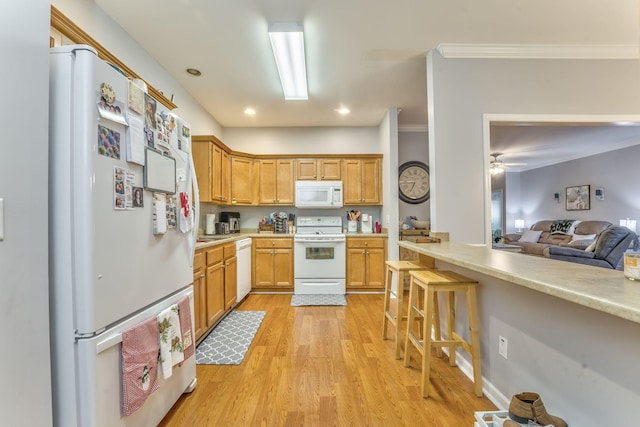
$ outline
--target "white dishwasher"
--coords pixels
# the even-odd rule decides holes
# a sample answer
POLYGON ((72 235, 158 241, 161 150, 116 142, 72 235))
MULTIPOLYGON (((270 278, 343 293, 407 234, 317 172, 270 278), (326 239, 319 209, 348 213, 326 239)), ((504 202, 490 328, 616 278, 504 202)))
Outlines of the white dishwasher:
POLYGON ((237 302, 239 302, 251 291, 251 248, 252 242, 251 238, 245 238, 236 241, 237 272, 237 302))

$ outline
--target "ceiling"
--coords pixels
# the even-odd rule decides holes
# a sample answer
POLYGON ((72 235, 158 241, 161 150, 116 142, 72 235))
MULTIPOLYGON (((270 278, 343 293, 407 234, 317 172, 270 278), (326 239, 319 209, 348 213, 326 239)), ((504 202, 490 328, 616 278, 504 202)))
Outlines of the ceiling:
POLYGON ((505 163, 527 163, 523 165, 507 166, 507 172, 520 172, 619 149, 640 144, 640 123, 619 125, 615 124, 590 124, 558 123, 553 125, 532 123, 493 124, 490 129, 490 153, 502 153, 497 159, 505 163))
POLYGON ((535 0, 437 0, 93 0, 128 33, 224 127, 291 126, 378 126, 389 108, 400 108, 399 126, 427 126, 426 53, 442 43, 467 44, 537 44, 636 45, 638 40, 637 0, 535 0), (298 21, 304 25, 309 95, 308 101, 284 101, 267 34, 268 22, 298 21), (203 74, 195 78, 184 71, 188 68, 198 68, 203 74), (335 110, 344 106, 352 111, 348 116, 339 116, 335 110), (251 118, 242 112, 248 107, 255 109, 257 114, 251 118))

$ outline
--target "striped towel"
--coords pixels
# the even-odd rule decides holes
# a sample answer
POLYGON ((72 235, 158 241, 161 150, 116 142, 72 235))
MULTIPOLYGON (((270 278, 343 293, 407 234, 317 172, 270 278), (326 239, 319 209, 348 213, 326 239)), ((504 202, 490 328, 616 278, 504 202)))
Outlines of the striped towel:
POLYGON ((122 378, 123 396, 121 412, 123 416, 128 416, 144 405, 148 396, 159 387, 157 379, 158 359, 158 326, 156 318, 153 317, 123 332, 121 349, 122 359, 122 378))

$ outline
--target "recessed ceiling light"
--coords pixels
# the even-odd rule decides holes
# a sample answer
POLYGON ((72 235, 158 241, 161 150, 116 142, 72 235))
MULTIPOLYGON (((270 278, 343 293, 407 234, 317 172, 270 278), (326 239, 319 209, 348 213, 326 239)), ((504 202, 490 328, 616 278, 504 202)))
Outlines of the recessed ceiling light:
POLYGON ((193 76, 201 76, 202 74, 200 70, 193 68, 187 68, 186 71, 189 74, 193 76))
POLYGON ((346 115, 350 113, 350 111, 349 109, 345 107, 342 107, 335 110, 335 111, 342 115, 346 115))
POLYGON ((244 114, 252 116, 256 114, 256 111, 252 108, 249 107, 244 110, 244 114))

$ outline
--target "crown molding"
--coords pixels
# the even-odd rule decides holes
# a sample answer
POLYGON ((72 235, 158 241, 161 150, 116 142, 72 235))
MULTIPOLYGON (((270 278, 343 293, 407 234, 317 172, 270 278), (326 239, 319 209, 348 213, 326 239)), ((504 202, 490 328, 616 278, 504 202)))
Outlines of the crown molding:
POLYGON ((398 128, 398 132, 428 132, 428 126, 426 125, 417 124, 411 125, 412 124, 409 124, 405 125, 399 125, 398 128))
POLYGON ((436 49, 445 58, 505 59, 636 59, 640 58, 640 47, 636 45, 588 45, 538 44, 449 44, 445 43, 439 45, 436 49))

